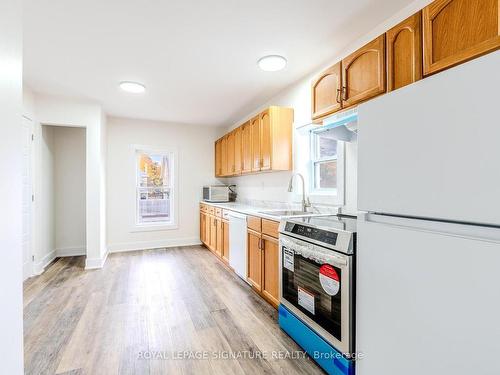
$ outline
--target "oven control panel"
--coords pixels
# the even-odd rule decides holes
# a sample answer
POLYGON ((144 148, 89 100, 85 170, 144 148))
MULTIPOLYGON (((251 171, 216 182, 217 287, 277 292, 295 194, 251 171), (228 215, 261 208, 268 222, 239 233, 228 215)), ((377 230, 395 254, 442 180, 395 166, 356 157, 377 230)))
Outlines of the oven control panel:
POLYGON ((322 229, 314 228, 305 225, 287 222, 285 227, 285 231, 294 234, 320 242, 322 242, 334 246, 337 244, 338 233, 322 229))

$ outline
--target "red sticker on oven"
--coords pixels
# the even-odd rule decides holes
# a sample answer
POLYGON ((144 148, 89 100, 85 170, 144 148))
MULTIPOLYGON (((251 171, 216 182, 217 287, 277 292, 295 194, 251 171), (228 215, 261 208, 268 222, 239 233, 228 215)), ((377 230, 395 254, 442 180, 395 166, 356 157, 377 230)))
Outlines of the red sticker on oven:
POLYGON ((336 295, 339 291, 340 287, 340 282, 339 277, 333 266, 325 264, 320 267, 319 273, 319 277, 321 285, 327 294, 332 296, 336 295))

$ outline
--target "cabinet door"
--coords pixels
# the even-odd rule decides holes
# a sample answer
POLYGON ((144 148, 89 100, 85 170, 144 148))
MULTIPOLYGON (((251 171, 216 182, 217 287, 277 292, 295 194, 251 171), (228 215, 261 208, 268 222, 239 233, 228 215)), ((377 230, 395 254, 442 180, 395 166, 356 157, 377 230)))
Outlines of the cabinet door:
POLYGON ((234 132, 234 174, 239 175, 237 174, 241 174, 242 168, 242 128, 238 127, 234 132))
POLYGON ((222 158, 221 141, 219 140, 215 142, 215 176, 218 177, 222 176, 222 158))
POLYGON ((217 218, 215 219, 216 229, 216 241, 215 252, 218 256, 222 256, 223 241, 222 224, 222 220, 217 218))
POLYGON ((262 288, 262 265, 261 242, 261 238, 260 233, 254 232, 248 229, 247 234, 247 247, 248 255, 247 277, 248 281, 252 284, 254 288, 261 292, 262 288))
POLYGON ((200 239, 203 244, 206 244, 206 214, 202 212, 200 212, 200 239))
POLYGON ((251 127, 250 122, 246 122, 242 127, 242 173, 248 173, 252 171, 252 148, 251 127))
POLYGON ((499 8, 499 0, 436 0, 423 9, 424 60, 424 75, 431 74, 497 49, 500 47, 499 8))
POLYGON ((208 216, 209 220, 209 246, 210 250, 215 251, 216 246, 217 234, 216 220, 214 216, 208 216))
POLYGON ((251 133, 252 155, 252 169, 251 167, 252 172, 260 171, 261 161, 261 140, 260 130, 261 132, 260 123, 260 117, 256 116, 250 121, 251 127, 251 133))
POLYGON ((221 176, 226 176, 228 175, 228 171, 227 152, 227 136, 225 136, 220 140, 221 148, 221 176))
POLYGON ((222 233, 223 237, 222 248, 222 257, 224 261, 228 263, 229 261, 229 251, 230 253, 229 244, 229 222, 224 220, 222 222, 222 233))
POLYGON ((421 24, 421 12, 418 13, 410 17, 391 29, 386 33, 387 41, 388 87, 388 91, 394 90, 422 79, 422 47, 421 24))
POLYGON ((262 275, 262 293, 267 300, 276 307, 278 306, 279 302, 279 250, 278 240, 274 238, 266 236, 262 236, 262 252, 263 256, 262 275))
POLYGON ((272 141, 273 143, 272 134, 272 127, 270 114, 268 110, 261 112, 260 116, 260 131, 261 141, 260 145, 261 153, 261 164, 260 166, 261 170, 270 170, 272 161, 272 141))
POLYGON ((312 119, 317 119, 340 110, 342 108, 341 101, 341 88, 342 84, 341 77, 341 62, 337 63, 323 72, 313 81, 311 86, 312 114, 312 119))
POLYGON ((343 102, 344 107, 351 106, 386 92, 385 40, 385 35, 382 35, 342 60, 343 102))
POLYGON ((235 152, 235 136, 234 132, 232 132, 228 134, 227 139, 227 169, 228 175, 233 175, 235 171, 235 158, 234 160, 235 152))

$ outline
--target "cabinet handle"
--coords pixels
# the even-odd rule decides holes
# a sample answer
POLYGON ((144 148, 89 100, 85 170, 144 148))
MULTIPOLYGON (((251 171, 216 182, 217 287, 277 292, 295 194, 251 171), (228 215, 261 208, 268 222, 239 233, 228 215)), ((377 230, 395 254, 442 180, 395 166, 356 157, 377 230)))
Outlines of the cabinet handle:
POLYGON ((346 86, 343 86, 342 89, 342 100, 345 101, 347 100, 347 90, 346 86))
POLYGON ((261 240, 261 250, 264 251, 265 249, 265 242, 262 238, 261 240))
POLYGON ((341 100, 340 96, 341 96, 342 89, 337 89, 336 102, 340 104, 341 104, 341 100))

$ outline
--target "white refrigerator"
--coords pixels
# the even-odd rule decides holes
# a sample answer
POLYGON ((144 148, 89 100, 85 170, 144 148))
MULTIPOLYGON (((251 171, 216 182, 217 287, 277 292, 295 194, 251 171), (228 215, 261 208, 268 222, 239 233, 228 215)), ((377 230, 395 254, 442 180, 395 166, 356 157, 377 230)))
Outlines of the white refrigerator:
POLYGON ((356 318, 356 349, 364 357, 356 362, 356 375, 443 375, 500 375, 500 50, 430 77, 361 105, 358 112, 358 208, 361 212, 358 228, 356 318))

